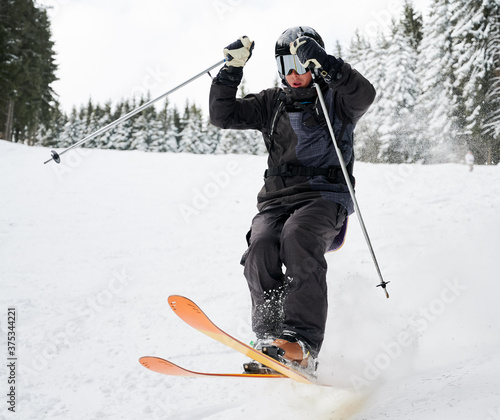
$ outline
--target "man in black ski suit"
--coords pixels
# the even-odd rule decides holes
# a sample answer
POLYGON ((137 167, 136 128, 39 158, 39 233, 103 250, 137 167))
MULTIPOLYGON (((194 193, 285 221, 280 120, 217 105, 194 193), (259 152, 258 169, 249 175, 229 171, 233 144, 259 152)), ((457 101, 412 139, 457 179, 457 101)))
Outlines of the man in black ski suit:
POLYGON ((227 61, 213 81, 210 93, 210 122, 220 128, 261 130, 269 156, 264 185, 258 195, 258 213, 252 221, 251 229, 247 237, 249 246, 242 259, 252 301, 252 325, 257 338, 255 345, 259 350, 273 348, 281 360, 311 371, 315 370, 317 357, 323 341, 327 316, 327 289, 326 278, 327 264, 324 255, 341 231, 347 218, 353 211, 353 204, 332 141, 337 141, 352 179, 353 156, 353 132, 355 125, 374 100, 375 90, 368 81, 348 64, 325 52, 323 40, 315 30, 309 27, 302 26, 287 29, 276 42, 275 53, 279 73, 283 83, 283 88, 272 88, 237 99, 236 92, 243 75, 243 66, 251 56, 254 44, 245 36, 223 49, 227 61), (329 115, 324 115, 314 87, 310 68, 314 71, 326 102, 329 115), (331 139, 325 118, 330 118, 336 139, 331 139))

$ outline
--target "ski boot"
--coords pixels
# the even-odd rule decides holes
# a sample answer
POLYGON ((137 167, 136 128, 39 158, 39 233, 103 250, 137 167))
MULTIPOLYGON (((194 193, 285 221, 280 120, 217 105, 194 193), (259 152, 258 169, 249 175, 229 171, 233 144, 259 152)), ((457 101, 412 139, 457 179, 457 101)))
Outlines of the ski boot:
POLYGON ((296 370, 304 373, 310 376, 314 377, 316 372, 318 363, 316 358, 311 353, 309 346, 305 341, 300 339, 294 333, 283 333, 281 337, 275 340, 269 345, 264 345, 261 350, 263 353, 296 370))
MULTIPOLYGON (((252 360, 243 365, 244 373, 251 374, 277 374, 278 372, 254 360, 252 360)), ((273 337, 265 337, 263 338, 258 338, 253 342, 251 343, 254 349, 262 352, 262 349, 265 348, 270 347, 275 340, 273 337)))

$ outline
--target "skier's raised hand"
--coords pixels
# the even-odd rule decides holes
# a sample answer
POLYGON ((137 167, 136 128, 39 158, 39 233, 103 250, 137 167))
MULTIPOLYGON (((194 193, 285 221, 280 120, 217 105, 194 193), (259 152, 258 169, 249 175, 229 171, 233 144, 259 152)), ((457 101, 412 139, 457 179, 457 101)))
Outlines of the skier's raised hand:
POLYGON ((302 36, 290 43, 290 51, 292 55, 297 55, 300 62, 305 68, 320 70, 320 74, 324 77, 327 82, 338 79, 340 75, 339 71, 344 63, 342 59, 338 58, 338 59, 331 55, 327 54, 325 50, 319 45, 317 41, 310 37, 306 36, 302 36))
POLYGON ((292 55, 297 55, 301 64, 306 68, 317 69, 323 68, 327 62, 328 56, 326 52, 313 38, 306 36, 302 36, 290 43, 290 51, 292 55))
POLYGON ((247 36, 242 36, 236 41, 227 46, 223 51, 226 61, 226 65, 232 67, 243 67, 251 56, 254 46, 254 42, 250 40, 247 36))

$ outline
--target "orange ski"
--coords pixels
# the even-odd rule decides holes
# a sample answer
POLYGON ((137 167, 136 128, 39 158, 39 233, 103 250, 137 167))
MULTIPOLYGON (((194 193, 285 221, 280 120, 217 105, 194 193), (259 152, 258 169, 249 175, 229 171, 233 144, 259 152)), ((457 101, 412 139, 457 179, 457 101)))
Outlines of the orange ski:
POLYGON ((139 359, 139 362, 145 367, 155 372, 171 376, 194 377, 223 377, 246 378, 285 378, 285 376, 278 374, 252 374, 240 373, 242 374, 234 373, 212 373, 192 371, 179 366, 167 360, 157 357, 146 356, 139 359))
POLYGON ((313 384, 316 383, 313 379, 304 374, 289 367, 238 340, 222 330, 213 323, 194 302, 182 296, 174 295, 167 298, 171 307, 178 316, 189 325, 215 340, 270 368, 279 373, 301 383, 313 384))

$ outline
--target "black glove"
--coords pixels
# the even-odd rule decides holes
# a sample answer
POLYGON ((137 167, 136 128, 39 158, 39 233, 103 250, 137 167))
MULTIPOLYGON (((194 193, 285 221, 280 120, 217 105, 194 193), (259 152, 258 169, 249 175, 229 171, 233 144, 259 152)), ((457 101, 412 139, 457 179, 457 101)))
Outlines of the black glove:
POLYGON ((317 69, 327 83, 338 80, 342 75, 338 72, 344 63, 342 59, 338 59, 333 56, 327 54, 325 50, 311 37, 303 36, 298 38, 290 44, 290 51, 292 55, 297 55, 301 64, 306 68, 317 69))
POLYGON ((236 67, 243 67, 251 56, 254 46, 254 42, 250 40, 247 36, 242 36, 236 41, 227 46, 223 51, 227 66, 236 67))
POLYGON ((242 36, 240 39, 227 46, 223 51, 226 62, 214 80, 215 83, 222 84, 232 87, 238 87, 243 77, 243 67, 251 56, 254 45, 254 42, 250 40, 247 36, 242 36))

